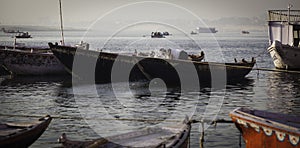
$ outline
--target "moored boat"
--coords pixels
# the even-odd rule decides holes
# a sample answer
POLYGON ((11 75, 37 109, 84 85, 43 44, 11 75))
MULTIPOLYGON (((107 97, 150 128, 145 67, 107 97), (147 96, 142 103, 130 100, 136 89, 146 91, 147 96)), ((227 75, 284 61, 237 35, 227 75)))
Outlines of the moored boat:
POLYGON ((49 115, 45 116, 46 117, 41 118, 37 121, 30 123, 1 123, 0 126, 0 147, 18 148, 23 147, 28 147, 36 141, 43 133, 46 130, 52 119, 49 115))
POLYGON ((148 127, 144 129, 127 133, 94 140, 86 141, 77 141, 69 140, 66 136, 66 134, 62 134, 58 141, 66 148, 81 147, 149 147, 182 148, 186 148, 189 146, 189 142, 191 126, 191 122, 187 118, 183 123, 178 125, 174 125, 170 127, 148 127))
POLYGON ((233 111, 230 114, 231 117, 236 126, 242 134, 247 148, 254 147, 269 147, 300 148, 300 143, 299 139, 300 137, 300 116, 296 116, 269 112, 265 111, 243 108, 238 108, 233 111))
POLYGON ((14 74, 19 75, 48 75, 63 74, 67 74, 66 69, 65 71, 64 67, 49 49, 28 49, 28 51, 25 47, 24 50, 14 49, 10 49, 4 48, 6 49, 0 49, 0 56, 1 54, 0 60, 3 65, 6 69, 14 74))
MULTIPOLYGON (((56 57, 64 64, 68 71, 75 75, 80 77, 84 80, 86 79, 90 79, 93 75, 88 74, 88 72, 95 72, 94 74, 96 83, 107 83, 111 82, 111 77, 112 71, 114 64, 121 65, 120 72, 123 67, 124 70, 131 69, 130 78, 132 80, 140 80, 138 79, 150 80, 154 78, 160 78, 165 81, 166 84, 170 83, 178 84, 180 80, 176 69, 182 70, 184 74, 190 74, 191 68, 186 68, 192 65, 192 68, 196 70, 200 83, 210 83, 212 78, 211 71, 226 74, 225 79, 229 80, 227 81, 241 79, 245 77, 252 69, 256 61, 253 59, 249 62, 223 63, 207 62, 203 62, 188 60, 188 55, 183 54, 182 57, 186 57, 186 59, 165 59, 161 58, 125 55, 115 53, 101 52, 86 50, 78 49, 75 47, 56 45, 49 43, 50 48, 56 57), (74 72, 73 65, 75 57, 80 60, 78 67, 83 69, 75 71, 74 72), (88 67, 93 65, 95 63, 95 67, 88 67)), ((194 79, 189 82, 195 82, 194 79)), ((129 81, 127 80, 121 79, 124 81, 129 81)))
POLYGON ((268 13, 269 39, 270 47, 267 49, 271 56, 273 60, 273 62, 276 68, 281 69, 288 69, 286 70, 292 69, 299 70, 300 68, 300 51, 299 42, 300 34, 299 36, 300 30, 300 10, 290 10, 291 6, 290 5, 288 10, 269 10, 268 13))

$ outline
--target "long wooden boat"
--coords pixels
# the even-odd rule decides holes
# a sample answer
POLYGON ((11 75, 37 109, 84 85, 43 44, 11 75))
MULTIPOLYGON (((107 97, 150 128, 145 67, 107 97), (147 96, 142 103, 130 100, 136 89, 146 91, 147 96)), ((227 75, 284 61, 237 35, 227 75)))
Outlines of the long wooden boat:
POLYGON ((295 116, 275 113, 267 112, 268 111, 253 110, 245 108, 238 108, 233 111, 230 114, 231 117, 236 126, 242 134, 247 148, 257 147, 269 147, 296 148, 300 148, 300 143, 299 139, 300 135, 300 116, 295 116))
POLYGON ((142 130, 127 133, 94 140, 86 141, 74 141, 67 138, 64 132, 58 141, 66 148, 83 147, 95 147, 99 148, 103 147, 146 147, 177 148, 187 148, 189 145, 190 132, 191 128, 191 123, 189 120, 185 120, 182 124, 170 127, 149 127, 142 130))
MULTIPOLYGON (((90 79, 93 75, 87 74, 91 71, 95 71, 95 79, 96 83, 107 83, 111 82, 111 77, 112 71, 114 64, 122 66, 118 67, 120 71, 124 70, 131 69, 130 73, 129 80, 151 80, 154 78, 161 78, 167 84, 176 84, 176 85, 180 83, 180 78, 178 73, 176 70, 180 69, 182 74, 190 75, 191 69, 195 70, 200 82, 210 83, 212 78, 212 72, 220 74, 224 73, 224 79, 231 80, 241 79, 245 77, 252 69, 255 63, 254 59, 250 62, 222 63, 206 62, 202 62, 189 60, 167 59, 148 57, 137 56, 129 55, 123 55, 115 53, 101 52, 96 51, 86 50, 79 49, 75 47, 56 45, 49 43, 50 48, 54 54, 64 65, 68 71, 75 75, 80 77, 84 80, 90 79), (82 70, 74 71, 73 66, 74 61, 75 57, 80 60, 80 64, 75 66, 81 66, 82 70), (94 63, 95 67, 91 67, 94 63)), ((194 83, 196 79, 191 79, 193 80, 188 80, 189 82, 194 83)), ((117 81, 128 81, 128 79, 121 79, 117 81)))
POLYGON ((49 115, 45 116, 46 117, 41 118, 37 121, 30 123, 1 123, 0 126, 0 147, 15 148, 21 148, 30 146, 33 143, 40 137, 47 128, 50 123, 52 119, 49 115))
POLYGON ((0 64, 1 64, 9 71, 14 74, 19 75, 52 75, 67 74, 67 72, 64 68, 64 67, 60 62, 53 54, 49 49, 40 49, 42 50, 36 49, 31 49, 27 48, 17 49, 3 48, 5 49, 0 49, 0 64))

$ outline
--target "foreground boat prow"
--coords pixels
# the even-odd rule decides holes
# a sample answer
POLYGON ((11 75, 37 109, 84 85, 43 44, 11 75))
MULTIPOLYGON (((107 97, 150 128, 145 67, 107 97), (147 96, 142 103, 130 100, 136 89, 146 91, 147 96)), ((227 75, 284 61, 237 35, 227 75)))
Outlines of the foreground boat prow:
POLYGON ((300 135, 300 117, 298 116, 289 115, 274 113, 269 112, 265 111, 243 108, 238 108, 230 113, 232 120, 241 133, 245 141, 247 148, 258 147, 256 148, 263 147, 298 148, 300 147, 300 143, 299 139, 300 135))
POLYGON ((51 116, 48 115, 42 118, 41 118, 37 121, 30 123, 4 123, 0 124, 0 147, 7 148, 14 148, 27 147, 29 146, 37 140, 43 133, 46 130, 52 119, 51 116))

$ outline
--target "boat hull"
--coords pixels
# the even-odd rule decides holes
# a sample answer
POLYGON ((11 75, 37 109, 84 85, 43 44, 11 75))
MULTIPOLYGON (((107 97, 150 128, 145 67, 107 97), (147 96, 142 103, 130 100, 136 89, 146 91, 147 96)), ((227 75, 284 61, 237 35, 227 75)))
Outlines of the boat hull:
MULTIPOLYGON (((220 74, 217 79, 222 81, 222 75, 225 82, 226 78, 228 81, 242 79, 251 71, 255 63, 255 61, 247 63, 222 63, 200 62, 185 60, 175 60, 146 57, 133 56, 121 55, 113 53, 109 53, 92 51, 83 50, 65 46, 54 45, 49 43, 50 48, 56 57, 64 64, 67 69, 75 75, 80 77, 83 79, 88 79, 92 76, 86 72, 88 71, 95 71, 95 79, 96 83, 108 83, 112 81, 112 76, 113 65, 119 65, 118 69, 119 73, 127 69, 131 69, 129 79, 134 81, 139 80, 144 80, 148 81, 156 78, 160 78, 168 85, 178 85, 182 83, 180 78, 182 78, 180 74, 183 74, 189 84, 195 83, 195 77, 191 77, 191 70, 195 70, 195 74, 198 78, 200 83, 210 83, 213 78, 211 73, 220 74), (79 66, 81 64, 81 70, 75 71, 73 65, 75 56, 80 61, 79 66), (84 66, 82 65, 89 65, 92 67, 84 66), (93 63, 97 63, 94 66, 93 63)), ((114 81, 128 81, 128 79, 118 79, 114 81)))
POLYGON ((58 140, 65 148, 82 147, 99 147, 103 148, 110 147, 153 147, 161 148, 159 147, 166 148, 188 148, 191 128, 191 122, 187 120, 184 124, 174 125, 170 127, 147 127, 147 128, 131 132, 103 138, 87 141, 77 141, 69 140, 64 132, 58 140))
POLYGON ((282 44, 278 41, 274 41, 272 45, 268 48, 268 52, 269 52, 273 60, 274 66, 279 69, 292 70, 299 70, 300 68, 300 48, 298 47, 293 47, 288 45, 284 45, 282 44))
MULTIPOLYGON (((0 142, 0 147, 19 148, 28 147, 38 139, 43 133, 46 130, 52 119, 50 116, 46 116, 45 118, 39 119, 38 124, 27 127, 28 126, 18 125, 12 125, 8 124, 5 126, 9 125, 9 127, 14 128, 24 128, 24 129, 20 131, 9 135, 3 136, 2 133, 2 128, 0 131, 1 135, 0 142)), ((8 129, 3 129, 6 130, 8 129)))
POLYGON ((43 53, 26 51, 19 50, 1 49, 0 52, 2 59, 1 57, 1 62, 6 69, 14 74, 19 75, 53 75, 68 74, 64 67, 59 61, 52 53, 48 53, 43 51, 43 53))
MULTIPOLYGON (((239 108, 230 113, 232 120, 241 133, 244 139, 247 148, 258 147, 273 147, 296 148, 300 148, 299 136, 300 138, 299 126, 295 127, 291 124, 287 122, 287 124, 282 123, 278 122, 279 121, 288 118, 288 115, 285 115, 254 110, 247 110, 239 108), (249 112, 257 113, 261 112, 261 115, 265 116, 265 118, 251 113, 249 112), (278 118, 277 122, 272 119, 278 118), (266 118, 268 116, 271 118, 266 118)), ((289 121, 290 122, 293 120, 298 120, 298 125, 299 123, 299 117, 291 117, 289 121)))

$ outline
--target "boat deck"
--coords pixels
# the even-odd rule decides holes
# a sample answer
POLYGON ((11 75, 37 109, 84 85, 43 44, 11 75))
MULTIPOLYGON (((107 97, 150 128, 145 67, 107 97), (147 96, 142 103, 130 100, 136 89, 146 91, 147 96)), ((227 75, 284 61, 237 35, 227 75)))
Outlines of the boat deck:
POLYGON ((233 113, 242 118, 247 120, 251 120, 253 122, 261 124, 268 125, 271 127, 275 127, 279 129, 284 129, 292 132, 296 132, 300 133, 300 117, 298 116, 282 114, 275 113, 258 110, 252 110, 244 108, 240 108, 235 110, 234 109, 233 113))

